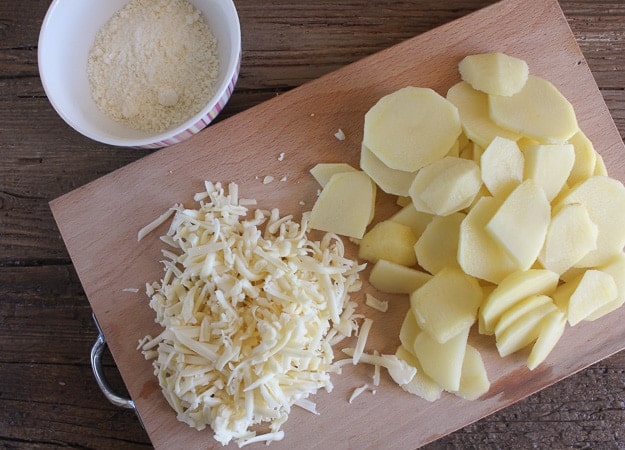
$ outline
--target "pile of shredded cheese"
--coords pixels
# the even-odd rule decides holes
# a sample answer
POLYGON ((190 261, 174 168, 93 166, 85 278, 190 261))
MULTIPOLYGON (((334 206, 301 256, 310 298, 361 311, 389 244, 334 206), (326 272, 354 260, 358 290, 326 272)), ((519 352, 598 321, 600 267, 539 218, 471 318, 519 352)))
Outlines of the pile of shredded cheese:
MULTIPOLYGON (((307 213, 303 215, 301 223, 293 221, 291 216, 280 217, 278 210, 257 210, 248 216, 247 205, 255 203, 238 199, 238 185, 230 183, 227 194, 221 184, 205 182, 206 191, 195 195, 198 209, 186 209, 178 204, 169 211, 174 215, 169 230, 162 240, 173 247, 174 251, 164 250, 164 275, 161 281, 146 285, 151 305, 163 330, 156 338, 148 336, 139 343, 146 359, 151 359, 163 393, 180 420, 199 430, 209 425, 214 431, 216 440, 225 445, 234 439, 240 446, 254 442, 283 439, 282 426, 294 404, 315 412, 315 404, 305 399, 322 388, 331 391, 330 373, 340 372, 340 365, 334 362, 333 345, 357 332, 359 315, 354 313, 356 305, 349 295, 361 288, 359 273, 364 267, 345 257, 341 238, 328 232, 320 241, 309 241, 307 213)), ((139 233, 139 239, 169 217, 166 213, 139 233)))

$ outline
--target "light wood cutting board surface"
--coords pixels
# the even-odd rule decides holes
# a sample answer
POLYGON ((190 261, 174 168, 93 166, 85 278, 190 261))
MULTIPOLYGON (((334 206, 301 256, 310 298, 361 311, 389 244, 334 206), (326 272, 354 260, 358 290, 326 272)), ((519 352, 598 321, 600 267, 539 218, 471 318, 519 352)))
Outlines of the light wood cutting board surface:
MULTIPOLYGON (((160 392, 150 365, 136 349, 138 339, 159 332, 144 292, 144 284, 161 278, 159 234, 165 233, 165 225, 139 243, 136 232, 175 203, 193 206, 192 198, 206 180, 239 183, 241 196, 256 198, 262 208, 278 207, 283 214, 299 215, 313 206, 318 187, 308 170, 318 162, 346 162, 358 166, 364 113, 382 96, 406 85, 431 87, 443 95, 458 80, 457 63, 468 54, 498 50, 527 60, 531 73, 550 79, 574 105, 580 125, 605 160, 610 176, 625 181, 625 148, 601 95, 556 0, 505 0, 362 60, 208 128, 190 140, 155 153, 51 202, 53 214, 93 309, 106 336, 108 344, 153 444, 158 448, 218 448, 210 430, 198 432, 178 422, 160 392), (347 138, 340 142, 333 134, 340 128, 347 138), (268 185, 262 181, 265 176, 275 177, 268 185), (139 293, 127 292, 127 288, 139 288, 139 293)), ((527 396, 625 347, 624 308, 596 322, 569 328, 549 359, 532 373, 524 368, 524 356, 498 357, 492 339, 472 334, 471 341, 481 349, 492 384, 489 393, 478 401, 469 402, 448 394, 432 404, 404 392, 385 375, 375 394, 366 391, 352 405, 347 402, 353 389, 371 381, 372 369, 364 365, 346 368, 341 376, 333 376, 334 392, 315 395, 320 416, 295 408, 284 428, 286 439, 272 444, 271 448, 416 448, 527 396)), ((389 311, 382 314, 364 306, 364 294, 357 296, 361 309, 375 321, 366 350, 392 353, 398 345, 398 330, 408 305, 407 297, 375 295, 390 301, 389 311)), ((377 218, 385 218, 398 208, 391 197, 379 194, 377 218)))

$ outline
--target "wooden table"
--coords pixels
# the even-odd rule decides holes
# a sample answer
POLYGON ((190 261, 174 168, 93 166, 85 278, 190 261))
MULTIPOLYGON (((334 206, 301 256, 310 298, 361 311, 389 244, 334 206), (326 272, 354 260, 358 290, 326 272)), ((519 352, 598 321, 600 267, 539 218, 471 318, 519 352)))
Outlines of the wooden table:
MULTIPOLYGON (((71 130, 53 110, 43 91, 37 71, 37 38, 49 1, 0 2, 0 254, 0 448, 129 448, 150 447, 150 441, 132 412, 111 405, 100 392, 93 378, 89 361, 90 348, 97 335, 90 308, 47 204, 50 200, 144 156, 151 151, 116 148, 94 142, 71 130)), ((243 58, 241 76, 234 94, 219 121, 340 67, 495 2, 487 0, 412 1, 390 0, 354 0, 349 2, 289 0, 236 0, 242 27, 243 58)), ((625 353, 619 353, 506 409, 430 444, 430 448, 511 447, 561 448, 566 447, 623 448, 625 431, 625 353)), ((562 7, 620 131, 625 137, 625 1, 561 0, 562 7)), ((108 354, 104 356, 105 370, 111 384, 123 393, 123 384, 108 354)))

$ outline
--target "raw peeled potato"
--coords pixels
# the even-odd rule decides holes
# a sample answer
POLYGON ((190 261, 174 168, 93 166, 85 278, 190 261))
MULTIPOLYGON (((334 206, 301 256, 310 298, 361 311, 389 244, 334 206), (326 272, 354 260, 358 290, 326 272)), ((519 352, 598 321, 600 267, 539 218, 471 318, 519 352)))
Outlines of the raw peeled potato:
POLYGON ((362 238, 373 214, 372 214, 375 202, 375 185, 365 173, 360 171, 339 172, 332 176, 323 189, 313 207, 310 218, 310 226, 321 231, 331 232, 359 239, 362 238))
POLYGON ((461 81, 449 89, 447 93, 447 99, 458 108, 459 115, 464 133, 469 139, 480 146, 485 147, 496 137, 501 137, 516 141, 521 137, 519 133, 499 127, 490 117, 488 95, 472 88, 468 83, 461 81))
POLYGON ((424 167, 418 171, 409 189, 409 194, 412 199, 416 209, 422 212, 445 216, 461 210, 469 206, 477 194, 482 184, 479 166, 472 161, 456 157, 447 156, 424 167))
POLYGON ((375 154, 388 168, 412 172, 445 156, 461 134, 460 121, 456 107, 430 88, 406 87, 381 98, 365 115, 364 125, 363 144, 375 154))
POLYGON ((523 181, 525 163, 525 159, 523 154, 515 141, 500 137, 495 137, 485 149, 480 158, 481 175, 485 186, 493 196, 506 196, 523 181))
POLYGON ((373 287, 382 292, 394 294, 410 294, 431 279, 432 275, 406 266, 382 259, 378 259, 371 271, 369 277, 369 281, 373 287))
POLYGON ((338 173, 349 172, 355 172, 359 170, 350 165, 346 163, 319 163, 314 166, 310 171, 310 172, 321 187, 325 187, 328 182, 333 175, 338 173))
POLYGON ((493 95, 489 95, 489 108, 491 119, 501 127, 515 131, 520 134, 538 141, 548 143, 553 141, 562 142, 572 137, 578 130, 577 120, 572 106, 564 96, 548 81, 539 77, 530 75, 521 91, 509 97, 493 95))
POLYGON ((373 181, 386 193, 402 196, 408 195, 409 189, 417 172, 408 172, 400 170, 392 169, 387 166, 371 151, 364 145, 362 145, 361 154, 360 165, 363 171, 368 174, 373 181))
MULTIPOLYGON (((526 62, 500 53, 467 56, 459 65, 462 81, 449 88, 445 99, 429 88, 405 87, 383 97, 365 115, 360 167, 387 193, 395 194, 402 209, 361 234, 359 256, 373 263, 369 283, 382 292, 408 295, 411 303, 400 330, 396 357, 418 371, 409 382, 401 382, 401 388, 431 402, 439 398, 443 390, 467 399, 477 399, 490 388, 484 361, 468 336, 477 321, 477 333, 491 337, 501 358, 525 349, 526 366, 533 371, 549 356, 568 327, 600 318, 625 304, 625 188, 621 182, 608 176, 604 161, 584 132, 580 131, 573 107, 551 82, 529 73, 526 62)), ((373 212, 370 193, 358 199, 353 184, 342 183, 345 193, 333 186, 346 175, 340 167, 322 167, 316 171, 332 174, 320 197, 325 215, 340 214, 352 229, 363 230, 364 217, 373 212), (356 213, 343 211, 338 201, 321 199, 330 187, 329 196, 363 203, 356 213), (357 228, 353 216, 359 216, 357 228)))
POLYGON ((536 260, 544 243, 551 216, 550 205, 542 188, 532 179, 527 179, 510 193, 485 226, 486 230, 515 263, 523 270, 529 269, 536 260))
POLYGON ((458 68, 462 79, 470 84, 475 89, 491 95, 510 96, 520 92, 528 79, 529 69, 526 61, 498 52, 493 53, 486 53, 466 56, 459 64, 458 68))
POLYGON ((405 266, 413 266, 417 264, 414 248, 417 238, 411 228, 402 224, 388 220, 384 221, 378 223, 362 237, 360 244, 359 253, 359 258, 375 263, 381 259, 405 266))

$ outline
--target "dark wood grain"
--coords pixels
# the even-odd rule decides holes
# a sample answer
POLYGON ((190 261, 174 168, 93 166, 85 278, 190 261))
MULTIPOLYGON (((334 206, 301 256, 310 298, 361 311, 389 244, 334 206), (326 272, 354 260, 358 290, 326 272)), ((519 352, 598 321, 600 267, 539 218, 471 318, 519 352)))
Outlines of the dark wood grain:
MULTIPOLYGON (((43 92, 37 69, 37 42, 39 29, 50 0, 0 1, 0 448, 150 448, 149 440, 133 413, 110 405, 96 387, 89 364, 89 349, 96 336, 90 309, 48 207, 49 201, 150 153, 145 151, 109 147, 89 140, 72 131, 54 112, 43 92)), ((239 84, 221 120, 345 65, 494 2, 490 1, 374 1, 236 0, 243 29, 243 64, 239 84)), ((625 434, 625 355, 621 352, 514 405, 430 444, 428 448, 622 448, 625 434)), ((625 137, 625 5, 623 1, 562 1, 561 5, 620 132, 625 137)), ((110 358, 104 358, 110 383, 124 390, 110 358)))

